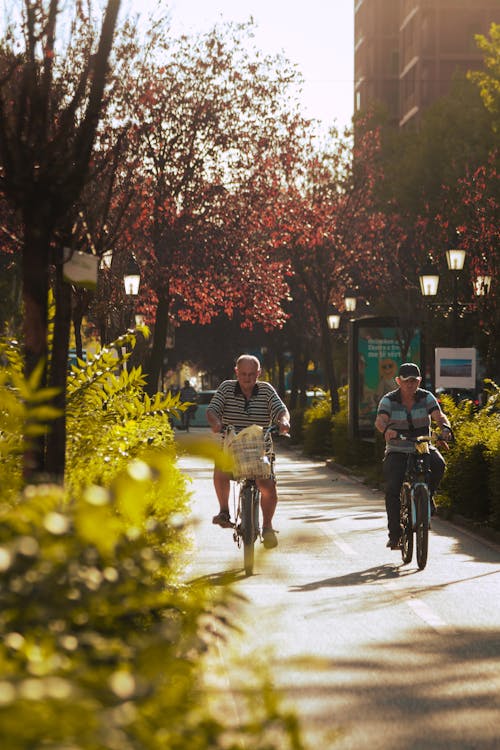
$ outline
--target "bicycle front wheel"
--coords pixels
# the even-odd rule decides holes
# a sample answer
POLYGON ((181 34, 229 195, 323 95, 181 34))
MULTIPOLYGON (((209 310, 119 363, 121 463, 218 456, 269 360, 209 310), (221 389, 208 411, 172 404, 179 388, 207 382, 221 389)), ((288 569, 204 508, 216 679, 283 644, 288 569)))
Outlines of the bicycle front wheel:
POLYGON ((425 568, 427 562, 428 552, 429 512, 430 503, 429 494, 429 488, 424 485, 420 485, 415 488, 415 495, 416 517, 417 524, 416 531, 416 555, 418 568, 421 569, 425 568))
POLYGON ((401 537, 401 549, 402 559, 404 563, 410 563, 413 553, 413 534, 412 521, 411 492, 410 485, 405 482, 401 488, 400 501, 400 515, 401 537))
POLYGON ((257 491, 256 487, 246 486, 241 489, 241 495, 240 499, 241 507, 241 533, 243 545, 245 575, 252 575, 254 566, 254 545, 257 535, 257 529, 255 523, 255 506, 257 503, 256 495, 257 491))

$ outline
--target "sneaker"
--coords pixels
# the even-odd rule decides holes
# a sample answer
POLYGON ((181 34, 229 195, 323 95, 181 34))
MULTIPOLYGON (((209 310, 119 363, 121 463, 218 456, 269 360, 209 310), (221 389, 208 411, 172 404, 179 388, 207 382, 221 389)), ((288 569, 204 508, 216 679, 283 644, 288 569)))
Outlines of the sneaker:
POLYGON ((270 549, 274 548, 278 546, 278 541, 275 530, 270 527, 265 527, 262 531, 263 544, 266 549, 270 549))
POLYGON ((386 545, 386 547, 391 549, 392 550, 397 550, 401 549, 401 544, 400 540, 390 539, 389 539, 386 545))
POLYGON ((224 528, 229 528, 233 526, 230 517, 230 513, 226 510, 222 510, 216 515, 212 518, 212 523, 220 526, 224 528))

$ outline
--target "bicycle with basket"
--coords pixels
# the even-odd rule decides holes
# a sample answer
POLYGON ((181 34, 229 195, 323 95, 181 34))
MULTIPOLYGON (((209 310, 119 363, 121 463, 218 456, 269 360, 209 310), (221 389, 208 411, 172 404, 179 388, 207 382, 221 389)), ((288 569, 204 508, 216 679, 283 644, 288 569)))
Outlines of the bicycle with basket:
POLYGON ((233 478, 239 490, 233 494, 234 510, 233 538, 238 547, 243 547, 244 569, 247 576, 252 575, 254 567, 254 545, 258 538, 262 541, 260 519, 260 491, 255 480, 271 478, 273 473, 274 457, 272 434, 279 432, 275 425, 266 428, 253 425, 236 433, 234 427, 228 425, 225 430, 224 448, 231 457, 233 478))

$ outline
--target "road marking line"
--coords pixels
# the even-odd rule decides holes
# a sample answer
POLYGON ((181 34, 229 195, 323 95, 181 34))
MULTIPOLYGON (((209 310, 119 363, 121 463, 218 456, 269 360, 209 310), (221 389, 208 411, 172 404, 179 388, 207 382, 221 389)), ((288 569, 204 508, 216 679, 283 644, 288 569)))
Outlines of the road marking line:
POLYGON ((412 596, 408 596, 401 590, 396 581, 386 581, 383 585, 393 593, 400 601, 405 603, 413 610, 416 615, 435 630, 439 630, 443 628, 449 628, 449 625, 421 599, 412 596))
POLYGON ((422 600, 417 598, 411 598, 406 600, 407 603, 421 619, 433 628, 435 629, 439 629, 447 627, 447 623, 422 600))
POLYGON ((353 547, 349 544, 338 537, 334 535, 333 539, 333 543, 341 549, 341 551, 348 555, 354 555, 355 551, 353 547))

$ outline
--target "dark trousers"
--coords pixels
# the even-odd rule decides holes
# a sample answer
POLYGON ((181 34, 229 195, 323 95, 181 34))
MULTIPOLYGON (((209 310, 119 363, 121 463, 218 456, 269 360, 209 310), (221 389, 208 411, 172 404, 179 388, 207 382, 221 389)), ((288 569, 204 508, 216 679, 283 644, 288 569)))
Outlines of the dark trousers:
MULTIPOLYGON (((385 482, 385 500, 388 522, 389 537, 392 539, 399 539, 400 535, 400 514, 399 509, 400 503, 399 499, 401 487, 403 482, 406 467, 407 455, 402 453, 390 452, 384 457, 383 464, 383 471, 385 482)), ((445 467, 445 462, 439 451, 435 448, 431 448, 430 453, 430 467, 431 471, 430 484, 431 498, 437 489, 444 473, 445 467)))

